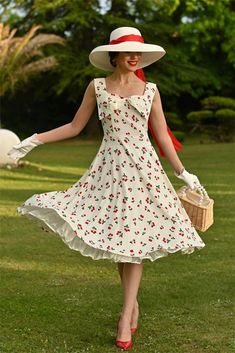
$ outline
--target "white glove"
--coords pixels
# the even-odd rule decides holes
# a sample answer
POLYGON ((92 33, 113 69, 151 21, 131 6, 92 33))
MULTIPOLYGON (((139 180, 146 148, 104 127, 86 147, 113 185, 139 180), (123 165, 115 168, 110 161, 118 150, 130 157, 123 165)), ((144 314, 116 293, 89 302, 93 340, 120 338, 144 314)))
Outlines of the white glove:
POLYGON ((37 139, 37 135, 36 133, 31 136, 25 139, 19 143, 13 146, 12 148, 7 154, 9 157, 15 160, 23 157, 34 148, 44 143, 40 141, 37 139))
POLYGON ((204 188, 201 184, 197 176, 188 172, 184 169, 182 173, 181 171, 181 174, 177 174, 175 171, 174 173, 176 177, 183 180, 190 188, 191 189, 204 189, 204 188))

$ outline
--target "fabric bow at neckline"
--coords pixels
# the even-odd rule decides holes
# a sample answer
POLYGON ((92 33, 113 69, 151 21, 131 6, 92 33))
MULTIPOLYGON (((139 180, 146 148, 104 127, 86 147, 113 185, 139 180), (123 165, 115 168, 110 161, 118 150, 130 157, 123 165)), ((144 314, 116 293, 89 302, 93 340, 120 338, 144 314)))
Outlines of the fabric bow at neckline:
MULTIPOLYGON (((140 116, 146 116, 148 111, 148 105, 146 99, 146 92, 148 83, 146 81, 145 86, 144 93, 141 95, 131 95, 126 97, 119 95, 115 93, 108 92, 106 84, 105 78, 103 79, 103 83, 105 90, 105 91, 107 98, 113 97, 114 98, 114 102, 115 109, 119 109, 119 104, 121 104, 121 101, 126 101, 133 107, 142 115, 140 116)), ((107 105, 110 105, 105 108, 109 110, 110 112, 112 108, 110 104, 107 105)), ((107 101, 110 103, 108 98, 107 101)))
MULTIPOLYGON (((110 97, 110 95, 114 97, 115 97, 113 101, 112 99, 112 103, 113 103, 115 108, 118 109, 122 102, 123 101, 127 102, 126 101, 140 113, 142 117, 143 116, 146 115, 148 111, 148 107, 146 99, 146 96, 144 95, 138 96, 140 95, 132 95, 128 97, 122 97, 121 99, 121 96, 114 94, 112 94, 106 91, 107 97, 110 97)), ((113 108, 111 102, 110 103, 108 98, 107 100, 107 104, 106 109, 111 112, 113 108)))
POLYGON ((146 116, 147 114, 148 109, 147 102, 145 96, 134 96, 134 95, 127 98, 128 103, 134 107, 141 115, 142 116, 146 116))

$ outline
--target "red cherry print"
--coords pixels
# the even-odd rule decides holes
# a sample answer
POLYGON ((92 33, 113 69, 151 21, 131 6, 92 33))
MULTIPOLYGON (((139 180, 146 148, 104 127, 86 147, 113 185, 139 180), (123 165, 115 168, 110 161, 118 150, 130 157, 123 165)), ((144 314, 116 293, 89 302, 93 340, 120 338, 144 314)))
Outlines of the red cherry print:
POLYGON ((174 239, 174 248, 175 252, 183 247, 194 247, 194 242, 198 241, 192 223, 183 212, 183 207, 179 203, 179 199, 165 177, 165 173, 161 165, 160 161, 147 137, 147 124, 155 89, 146 85, 146 93, 143 100, 140 95, 132 99, 119 98, 115 95, 107 94, 103 80, 96 79, 96 94, 98 106, 98 117, 102 122, 104 133, 103 144, 97 155, 97 159, 90 165, 88 174, 71 188, 58 192, 46 193, 42 196, 38 195, 27 205, 32 205, 36 202, 38 207, 45 208, 53 208, 59 211, 63 218, 68 220, 72 228, 75 227, 74 236, 78 236, 83 239, 94 248, 120 254, 131 257, 138 256, 156 251, 164 247, 168 252, 167 244, 174 239), (126 247, 126 242, 130 244, 131 250, 126 247), (118 230, 123 222, 122 231, 118 230), (50 199, 50 204, 46 201, 50 199), (158 229, 160 233, 156 233, 158 229))

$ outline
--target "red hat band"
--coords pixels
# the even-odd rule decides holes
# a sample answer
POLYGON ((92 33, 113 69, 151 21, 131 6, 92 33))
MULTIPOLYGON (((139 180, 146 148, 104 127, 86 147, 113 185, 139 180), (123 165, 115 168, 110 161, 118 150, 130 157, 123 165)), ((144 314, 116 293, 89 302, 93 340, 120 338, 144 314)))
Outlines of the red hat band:
POLYGON ((117 44, 129 41, 138 42, 144 43, 144 38, 141 36, 132 34, 130 35, 125 35, 113 40, 108 43, 111 44, 117 44))

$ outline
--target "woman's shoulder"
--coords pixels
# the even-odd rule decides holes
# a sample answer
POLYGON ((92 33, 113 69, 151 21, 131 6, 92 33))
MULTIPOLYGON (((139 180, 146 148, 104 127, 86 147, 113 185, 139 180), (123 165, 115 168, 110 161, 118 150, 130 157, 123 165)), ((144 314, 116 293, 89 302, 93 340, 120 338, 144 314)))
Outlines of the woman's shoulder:
POLYGON ((97 82, 102 81, 106 78, 103 77, 97 77, 93 79, 93 82, 97 82))
POLYGON ((146 83, 150 86, 155 86, 156 88, 157 84, 158 83, 150 81, 146 81, 146 83))
POLYGON ((150 92, 153 96, 156 92, 157 90, 157 84, 155 82, 147 81, 146 84, 146 91, 150 92))
POLYGON ((105 86, 105 78, 103 77, 97 77, 99 78, 94 78, 92 82, 93 82, 94 87, 101 86, 99 85, 104 86, 105 86))
POLYGON ((93 86, 93 88, 95 91, 95 93, 101 95, 101 93, 105 91, 106 84, 105 83, 105 78, 103 77, 97 77, 99 78, 94 78, 91 82, 93 86))

